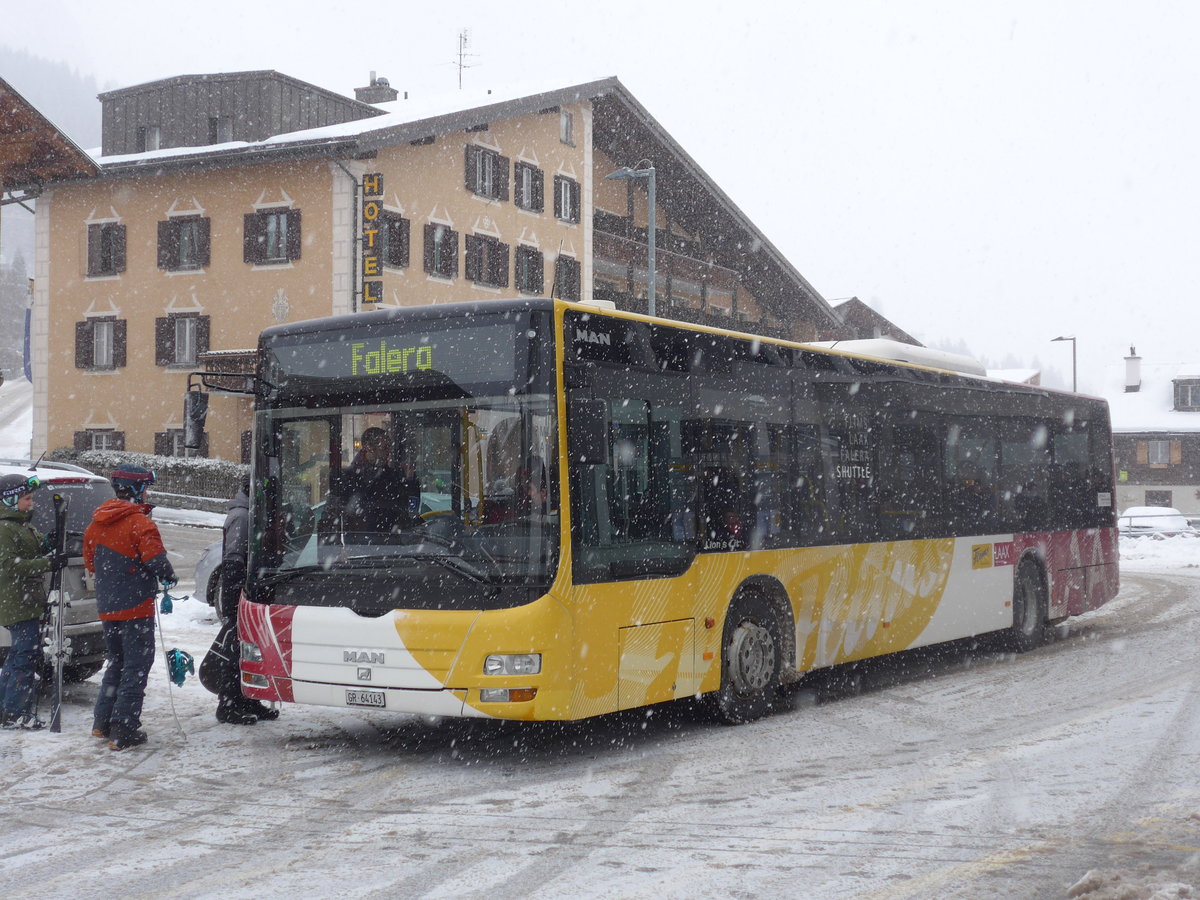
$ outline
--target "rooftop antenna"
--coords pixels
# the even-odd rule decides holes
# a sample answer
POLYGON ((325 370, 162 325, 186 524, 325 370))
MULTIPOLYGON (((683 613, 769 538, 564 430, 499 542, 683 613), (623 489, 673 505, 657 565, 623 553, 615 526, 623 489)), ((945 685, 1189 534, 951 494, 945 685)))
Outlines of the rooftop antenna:
POLYGON ((458 88, 461 90, 463 86, 463 69, 472 67, 465 62, 465 59, 474 55, 467 52, 466 48, 470 45, 470 29, 465 27, 459 32, 458 39, 458 47, 457 60, 455 64, 458 70, 458 88))

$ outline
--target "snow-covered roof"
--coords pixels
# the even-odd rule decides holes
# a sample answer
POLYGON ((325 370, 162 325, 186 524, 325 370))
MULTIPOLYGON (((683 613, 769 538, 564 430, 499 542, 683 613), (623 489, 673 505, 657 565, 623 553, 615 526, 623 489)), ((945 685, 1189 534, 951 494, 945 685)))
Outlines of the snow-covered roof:
POLYGON ((384 111, 382 115, 268 137, 258 142, 236 141, 213 145, 168 148, 143 153, 103 156, 95 149, 88 152, 103 166, 112 167, 191 157, 196 158, 243 153, 247 154, 290 148, 318 147, 350 140, 360 143, 366 141, 378 146, 409 138, 419 130, 418 137, 444 132, 453 126, 446 119, 469 114, 474 125, 552 106, 591 98, 623 88, 615 77, 606 77, 564 88, 561 84, 512 84, 499 89, 469 89, 408 98, 372 105, 384 111))
POLYGON ((988 377, 1003 381, 1012 382, 1022 384, 1033 384, 1035 379, 1040 377, 1040 369, 988 369, 987 372, 988 377))
POLYGON ((1141 365, 1141 388, 1135 392, 1125 392, 1126 368, 1124 362, 1112 365, 1106 370, 1103 396, 1109 403, 1113 431, 1119 433, 1200 433, 1200 411, 1179 411, 1174 409, 1174 380, 1184 378, 1200 378, 1200 364, 1155 363, 1142 360, 1141 365))

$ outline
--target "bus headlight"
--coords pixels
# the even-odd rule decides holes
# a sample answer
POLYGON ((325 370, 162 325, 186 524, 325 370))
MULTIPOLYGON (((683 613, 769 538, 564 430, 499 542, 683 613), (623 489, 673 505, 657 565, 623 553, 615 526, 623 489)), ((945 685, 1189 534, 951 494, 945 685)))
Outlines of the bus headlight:
POLYGON ((240 641, 240 658, 242 661, 260 663, 264 660, 260 649, 257 644, 244 640, 240 641))
POLYGON ((539 674, 541 670, 541 654, 493 654, 486 657, 483 668, 483 673, 490 676, 507 675, 530 675, 539 674))

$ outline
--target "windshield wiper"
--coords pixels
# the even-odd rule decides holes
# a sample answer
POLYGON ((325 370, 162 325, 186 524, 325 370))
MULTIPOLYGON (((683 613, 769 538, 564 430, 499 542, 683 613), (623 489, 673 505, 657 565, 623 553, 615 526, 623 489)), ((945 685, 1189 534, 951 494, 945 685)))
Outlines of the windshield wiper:
POLYGON ((382 567, 405 561, 424 562, 433 563, 469 581, 487 587, 490 596, 498 593, 499 587, 486 575, 467 563, 460 557, 437 553, 401 552, 389 554, 365 554, 343 557, 342 561, 374 564, 370 567, 382 567))
POLYGON ((316 564, 301 566, 285 570, 276 570, 273 574, 265 576, 260 580, 264 586, 273 586, 303 575, 328 572, 328 567, 316 564))

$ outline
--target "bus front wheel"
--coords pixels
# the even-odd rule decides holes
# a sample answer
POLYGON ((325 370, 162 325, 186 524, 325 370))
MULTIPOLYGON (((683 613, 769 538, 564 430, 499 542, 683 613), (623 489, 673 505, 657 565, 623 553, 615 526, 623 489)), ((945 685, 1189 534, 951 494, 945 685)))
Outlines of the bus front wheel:
POLYGON ((1047 636, 1047 599, 1043 581, 1038 565, 1027 560, 1021 564, 1014 579, 1013 623, 1008 633, 1007 643, 1010 649, 1019 652, 1027 652, 1045 643, 1047 636))
POLYGON ((745 594, 735 600, 727 615, 722 646, 721 685, 713 697, 714 710, 719 719, 728 724, 742 724, 764 716, 770 711, 779 694, 782 657, 782 643, 777 616, 766 599, 757 594, 745 594))

